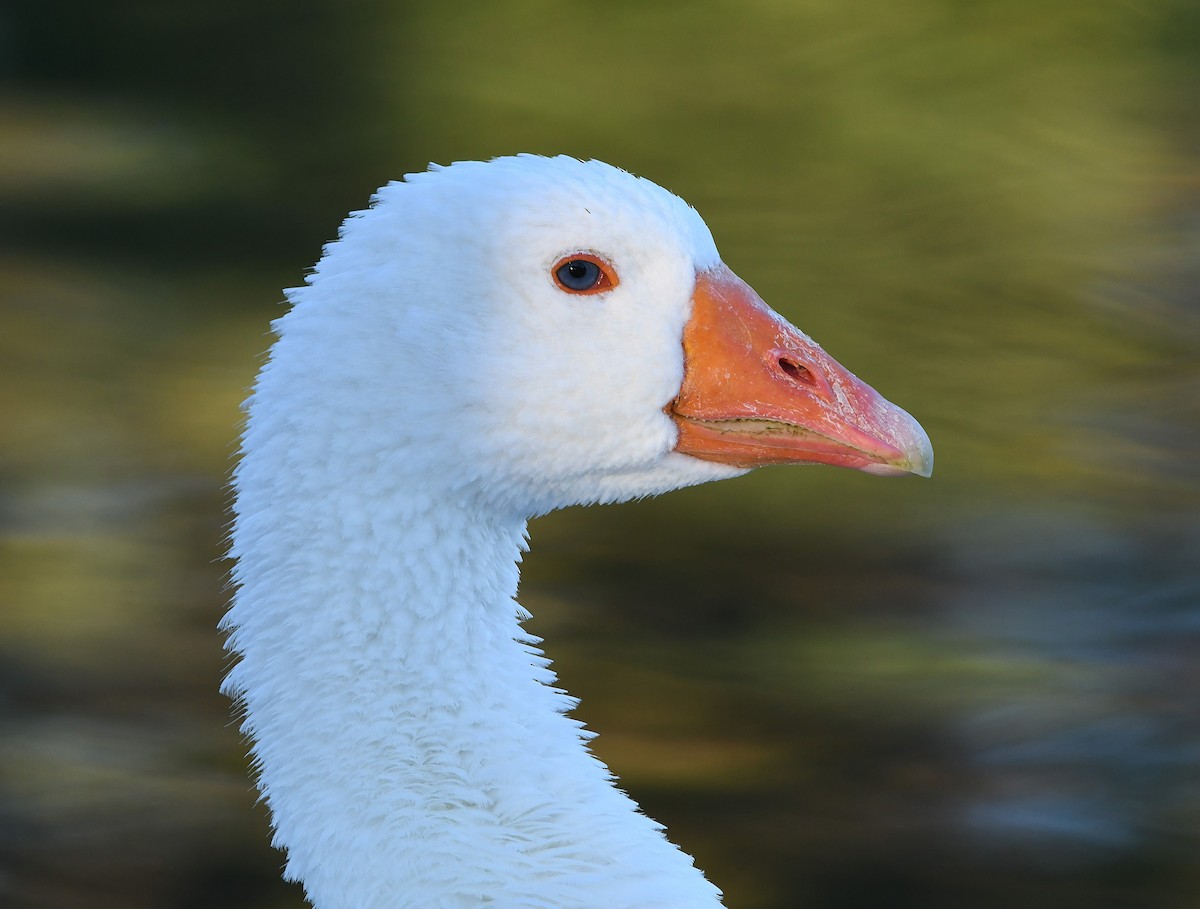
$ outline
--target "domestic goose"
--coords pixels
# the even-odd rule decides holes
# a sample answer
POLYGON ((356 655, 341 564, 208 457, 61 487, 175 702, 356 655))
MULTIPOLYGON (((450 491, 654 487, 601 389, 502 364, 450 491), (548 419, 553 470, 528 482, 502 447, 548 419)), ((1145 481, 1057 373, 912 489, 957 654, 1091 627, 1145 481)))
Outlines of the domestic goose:
POLYGON ((273 329, 277 337, 251 395, 234 482, 234 600, 222 624, 234 662, 223 689, 237 700, 286 871, 317 909, 705 909, 721 905, 720 892, 637 806, 587 747, 590 734, 569 713, 575 702, 559 688, 515 598, 528 518, 563 506, 633 499, 778 463, 827 463, 882 474, 930 474, 933 453, 923 429, 771 310, 721 260, 705 221, 683 201, 653 183, 600 162, 524 155, 431 168, 380 188, 368 209, 351 215, 273 329))

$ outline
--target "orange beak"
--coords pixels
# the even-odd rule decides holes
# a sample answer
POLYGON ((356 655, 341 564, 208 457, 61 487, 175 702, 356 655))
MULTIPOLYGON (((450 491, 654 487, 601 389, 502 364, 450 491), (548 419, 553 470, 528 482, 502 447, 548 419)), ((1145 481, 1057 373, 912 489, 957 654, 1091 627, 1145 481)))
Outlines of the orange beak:
POLYGON ((698 275, 691 317, 684 330, 685 374, 678 397, 665 408, 679 428, 677 452, 746 469, 770 464, 815 463, 847 467, 883 475, 916 474, 927 477, 932 473, 933 453, 927 434, 909 414, 893 405, 831 358, 813 341, 770 309, 745 282, 722 264, 698 275))

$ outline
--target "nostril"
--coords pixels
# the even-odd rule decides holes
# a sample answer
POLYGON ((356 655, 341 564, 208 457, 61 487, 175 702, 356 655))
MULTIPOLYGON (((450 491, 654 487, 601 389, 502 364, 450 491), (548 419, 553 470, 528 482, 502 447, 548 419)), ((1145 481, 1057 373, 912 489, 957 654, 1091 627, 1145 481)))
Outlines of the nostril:
POLYGON ((782 371, 795 380, 802 382, 811 386, 816 386, 817 382, 811 371, 803 365, 787 357, 779 357, 778 364, 782 371))

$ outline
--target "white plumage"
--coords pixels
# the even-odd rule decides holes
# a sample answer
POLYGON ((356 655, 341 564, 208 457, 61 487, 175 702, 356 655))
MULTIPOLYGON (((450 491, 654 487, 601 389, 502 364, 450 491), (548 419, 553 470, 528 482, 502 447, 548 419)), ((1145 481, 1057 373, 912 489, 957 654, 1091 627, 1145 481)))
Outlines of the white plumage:
MULTIPOLYGON (((274 329, 278 337, 247 406, 232 536, 236 595, 223 625, 236 661, 224 688, 245 707, 244 726, 290 879, 301 881, 317 909, 697 909, 720 906, 719 892, 614 783, 596 757, 533 639, 520 628, 526 615, 514 599, 528 518, 565 505, 626 499, 738 474, 753 463, 832 459, 813 453, 750 462, 682 446, 680 429, 690 418, 672 409, 685 381, 684 338, 703 276, 725 275, 711 235, 697 213, 664 189, 602 163, 524 156, 433 169, 381 188, 369 210, 352 215, 274 329), (591 255, 613 272, 613 288, 579 295, 555 281, 558 262, 591 255)), ((873 397, 851 417, 840 375, 822 381, 843 418, 892 427, 875 433, 889 451, 847 466, 928 473, 928 442, 903 411, 873 397)), ((765 438, 761 415, 745 424, 765 438)))

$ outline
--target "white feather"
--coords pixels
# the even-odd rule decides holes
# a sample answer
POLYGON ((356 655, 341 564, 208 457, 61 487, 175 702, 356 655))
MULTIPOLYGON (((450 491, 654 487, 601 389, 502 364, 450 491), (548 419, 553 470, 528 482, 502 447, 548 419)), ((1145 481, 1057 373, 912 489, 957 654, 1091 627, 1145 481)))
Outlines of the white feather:
POLYGON ((566 712, 573 706, 520 621, 527 616, 515 600, 527 518, 561 506, 636 497, 742 472, 672 452, 677 430, 662 408, 677 394, 684 370, 680 340, 697 272, 719 261, 711 235, 695 211, 660 187, 598 162, 522 156, 432 169, 381 188, 370 209, 352 215, 275 328, 278 337, 247 406, 232 536, 236 595, 223 625, 237 660, 224 689, 244 705, 244 726, 290 879, 301 881, 317 909, 685 909, 717 907, 720 893, 613 782, 606 768, 586 748, 587 733, 566 712), (619 273, 619 286, 604 295, 575 297, 554 286, 551 267, 562 256, 581 251, 604 255, 619 273))

